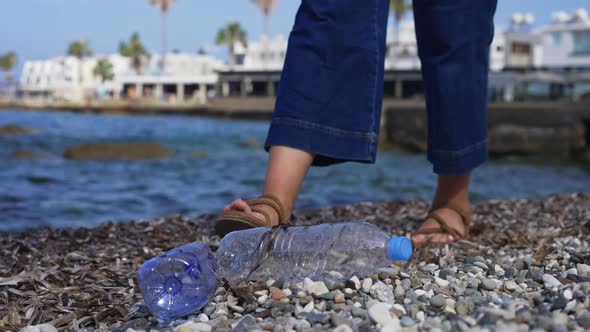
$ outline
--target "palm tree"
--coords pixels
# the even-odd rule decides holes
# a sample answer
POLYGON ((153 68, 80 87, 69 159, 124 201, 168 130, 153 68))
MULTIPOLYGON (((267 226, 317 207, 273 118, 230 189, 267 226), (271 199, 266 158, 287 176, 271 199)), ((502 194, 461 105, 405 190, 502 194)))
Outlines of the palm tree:
POLYGON ((16 65, 18 60, 16 54, 13 52, 8 52, 0 57, 0 68, 3 72, 4 70, 4 75, 6 83, 7 88, 11 88, 10 87, 12 83, 13 77, 12 71, 16 65))
POLYGON ((230 61, 230 65, 235 65, 236 62, 235 45, 237 42, 241 42, 242 44, 247 45, 247 33, 243 29, 240 24, 240 23, 236 21, 232 21, 218 31, 216 38, 216 45, 229 45, 230 61))
POLYGON ((82 83, 83 81, 83 72, 82 68, 83 64, 82 62, 84 57, 90 56, 94 53, 90 48, 88 42, 84 40, 78 40, 71 43, 68 48, 67 54, 71 56, 75 56, 78 60, 79 66, 78 64, 79 72, 79 82, 82 83))
POLYGON ((393 15, 395 21, 394 22, 396 30, 397 35, 399 40, 399 28, 401 21, 407 12, 412 10, 412 5, 405 0, 390 0, 390 11, 393 15))
POLYGON ((274 9, 278 2, 278 0, 249 0, 252 2, 258 5, 259 8, 264 16, 264 34, 268 36, 269 36, 269 18, 272 11, 274 9))
POLYGON ((165 67, 165 62, 167 50, 167 15, 171 7, 175 0, 150 0, 151 5, 160 7, 161 13, 161 28, 162 32, 161 37, 162 49, 161 70, 164 71, 165 67))
POLYGON ((98 61, 93 71, 93 73, 95 77, 99 77, 103 83, 106 81, 111 81, 114 77, 113 66, 111 62, 107 59, 103 58, 99 60, 98 61))
POLYGON ((119 53, 123 56, 130 58, 132 63, 132 66, 135 70, 137 74, 140 74, 143 66, 144 61, 149 55, 144 46, 140 38, 138 33, 134 33, 131 38, 129 42, 125 42, 121 41, 119 45, 119 53))

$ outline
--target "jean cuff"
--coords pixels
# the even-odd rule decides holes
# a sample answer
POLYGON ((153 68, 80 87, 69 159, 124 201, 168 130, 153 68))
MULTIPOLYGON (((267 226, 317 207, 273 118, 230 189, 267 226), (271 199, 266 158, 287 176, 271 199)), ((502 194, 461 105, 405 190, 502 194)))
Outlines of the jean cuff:
POLYGON ((349 131, 323 125, 299 119, 284 117, 276 117, 272 119, 270 129, 265 144, 265 148, 267 151, 273 146, 286 146, 312 153, 316 155, 312 165, 317 166, 327 166, 333 164, 349 161, 354 161, 364 163, 374 163, 376 158, 376 154, 378 139, 376 133, 368 132, 349 131))
POLYGON ((428 159, 433 165, 433 171, 438 174, 449 175, 453 175, 464 174, 470 172, 488 160, 488 140, 486 139, 459 150, 444 150, 434 149, 429 147, 428 152, 428 159))

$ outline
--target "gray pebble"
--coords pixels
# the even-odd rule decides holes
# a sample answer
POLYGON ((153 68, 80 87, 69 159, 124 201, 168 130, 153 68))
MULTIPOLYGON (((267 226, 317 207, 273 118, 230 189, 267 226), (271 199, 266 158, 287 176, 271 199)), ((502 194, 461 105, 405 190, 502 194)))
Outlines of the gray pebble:
POLYGON ((439 278, 447 280, 447 276, 455 276, 455 272, 453 270, 449 269, 443 269, 439 271, 439 278))
POLYGON ((351 312, 354 317, 365 318, 367 315, 367 310, 363 309, 359 307, 353 306, 351 312))
POLYGON ((410 280, 410 279, 405 278, 407 279, 402 279, 400 284, 403 288, 403 289, 407 291, 408 290, 412 288, 412 284, 410 280))
POLYGON ((492 291, 499 287, 499 281, 495 279, 490 279, 486 278, 482 280, 482 286, 485 290, 492 291))
POLYGON ((414 326, 416 323, 412 318, 407 316, 403 316, 402 318, 401 316, 400 322, 401 326, 406 327, 414 326))
POLYGON ((446 298, 444 295, 440 294, 436 295, 430 299, 430 303, 432 306, 439 307, 439 308, 442 307, 446 304, 446 298))

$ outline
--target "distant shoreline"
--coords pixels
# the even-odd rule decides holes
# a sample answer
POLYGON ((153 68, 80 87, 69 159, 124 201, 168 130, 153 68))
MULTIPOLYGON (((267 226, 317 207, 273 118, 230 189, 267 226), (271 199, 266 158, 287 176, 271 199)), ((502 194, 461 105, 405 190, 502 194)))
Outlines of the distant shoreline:
MULTIPOLYGON (((590 162, 590 102, 533 102, 489 103, 489 125, 490 155, 496 157, 512 156, 590 162)), ((0 110, 39 110, 63 112, 98 114, 149 115, 179 115, 229 119, 252 120, 271 120, 276 99, 268 97, 228 97, 211 100, 208 104, 186 103, 164 103, 152 101, 129 102, 125 101, 95 101, 87 103, 53 102, 0 101, 0 110)), ((381 147, 416 152, 425 152, 427 145, 427 125, 424 101, 415 99, 408 100, 384 99, 381 126, 381 147)))
POLYGON ((41 110, 46 111, 101 114, 148 115, 179 115, 198 116, 239 119, 270 119, 274 108, 274 98, 225 98, 212 101, 206 104, 190 103, 162 103, 151 101, 139 101, 135 102, 119 101, 95 101, 88 103, 62 102, 30 102, 22 101, 0 102, 0 110, 35 111, 41 110))

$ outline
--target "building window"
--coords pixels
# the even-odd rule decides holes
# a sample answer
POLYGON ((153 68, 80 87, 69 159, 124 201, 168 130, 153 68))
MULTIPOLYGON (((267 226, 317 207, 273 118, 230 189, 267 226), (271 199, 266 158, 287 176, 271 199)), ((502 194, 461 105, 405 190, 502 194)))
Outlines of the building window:
POLYGON ((554 45, 560 45, 561 43, 562 33, 560 32, 552 32, 551 35, 552 41, 554 45))
POLYGON ((523 43, 519 43, 515 42, 516 43, 512 43, 511 48, 512 53, 516 55, 529 55, 531 50, 531 48, 530 44, 523 43))
POLYGON ((590 30, 586 30, 582 31, 575 31, 573 32, 574 42, 574 46, 573 55, 590 55, 590 30))

